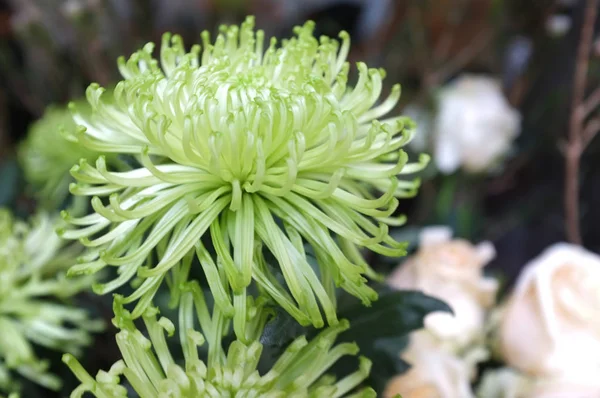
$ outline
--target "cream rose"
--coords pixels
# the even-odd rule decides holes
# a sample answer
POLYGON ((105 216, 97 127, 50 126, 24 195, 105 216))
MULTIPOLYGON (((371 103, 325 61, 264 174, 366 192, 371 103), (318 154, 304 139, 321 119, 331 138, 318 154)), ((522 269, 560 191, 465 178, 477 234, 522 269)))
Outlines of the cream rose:
POLYGON ((472 362, 457 357, 453 354, 440 349, 432 335, 420 332, 411 335, 411 341, 408 349, 404 352, 403 357, 411 364, 411 368, 405 373, 390 380, 383 394, 384 398, 391 398, 398 394, 405 398, 470 398, 474 396, 471 390, 470 384, 473 374, 472 362))
POLYGON ((500 85, 492 78, 481 76, 465 75, 452 82, 442 90, 439 98, 437 115, 434 130, 434 159, 439 170, 444 173, 452 173, 461 167, 470 172, 483 172, 491 166, 509 150, 515 137, 520 133, 520 114, 510 106, 503 94, 500 85))
POLYGON ((453 309, 454 314, 436 313, 428 315, 425 319, 426 329, 439 339, 441 343, 455 350, 459 350, 469 345, 482 336, 485 320, 486 310, 494 304, 497 287, 497 283, 494 279, 483 277, 482 268, 495 256, 493 244, 486 242, 476 245, 460 239, 452 240, 451 230, 446 227, 430 227, 423 230, 420 237, 420 246, 418 251, 390 275, 388 282, 392 287, 399 289, 416 289, 443 300, 453 309))
POLYGON ((574 245, 559 243, 549 248, 538 257, 525 266, 508 301, 501 312, 499 332, 499 345, 500 353, 508 364, 531 375, 555 378, 559 377, 563 380, 588 380, 600 382, 600 256, 574 245))

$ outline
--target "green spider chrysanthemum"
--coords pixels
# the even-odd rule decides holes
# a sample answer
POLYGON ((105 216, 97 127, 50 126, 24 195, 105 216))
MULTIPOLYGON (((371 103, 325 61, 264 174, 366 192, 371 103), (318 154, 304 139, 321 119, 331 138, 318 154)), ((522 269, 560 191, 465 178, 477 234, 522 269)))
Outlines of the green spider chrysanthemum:
MULTIPOLYGON (((34 189, 37 198, 42 206, 48 209, 55 209, 63 205, 69 193, 69 186, 73 179, 70 173, 71 167, 82 159, 88 162, 94 162, 101 155, 99 151, 82 146, 75 140, 66 139, 77 131, 78 127, 74 121, 72 113, 67 107, 51 106, 46 109, 42 118, 33 123, 29 129, 26 140, 22 143, 19 149, 19 161, 23 169, 25 177, 34 189)), ((89 115, 91 108, 86 100, 81 100, 76 102, 77 109, 84 115, 89 115)), ((116 155, 109 155, 108 159, 111 165, 118 166, 121 171, 126 168, 124 162, 119 161, 116 155)), ((105 93, 104 101, 110 101, 111 93, 105 93)))
MULTIPOLYGON (((64 131, 74 131, 77 127, 69 110, 65 107, 51 106, 46 111, 42 118, 31 125, 27 138, 21 146, 19 153, 19 160, 22 166, 26 179, 36 190, 37 196, 43 206, 49 208, 56 208, 64 202, 69 192, 69 185, 73 179, 68 172, 72 166, 82 158, 94 162, 101 153, 86 148, 75 142, 70 142, 62 136, 64 131)), ((85 113, 90 106, 84 100, 78 103, 78 109, 85 113)))
POLYGON ((364 277, 377 277, 359 253, 361 246, 387 256, 403 256, 406 246, 391 239, 387 225, 397 225, 403 220, 391 218, 399 198, 415 195, 419 181, 400 180, 397 175, 413 173, 423 168, 427 160, 423 155, 419 163, 407 164, 407 154, 400 149, 411 139, 415 125, 406 117, 376 120, 393 109, 400 95, 400 86, 393 86, 391 96, 375 107, 382 90, 383 71, 358 63, 359 78, 355 88, 347 88, 349 39, 347 33, 340 34, 342 41, 314 37, 312 22, 295 29, 296 36, 276 48, 276 40, 263 52, 263 32, 254 30, 252 17, 239 27, 223 27, 214 44, 210 44, 207 32, 203 33, 204 51, 197 45, 187 54, 178 36, 164 36, 159 61, 152 58, 152 43, 118 65, 125 79, 116 86, 114 106, 102 100, 103 89, 92 84, 86 92, 94 113, 89 117, 75 111, 75 122, 85 127, 75 139, 93 151, 138 155, 142 167, 128 172, 109 171, 103 156, 93 165, 83 161, 71 170, 78 183, 71 187, 74 194, 91 196, 95 213, 82 218, 64 217, 79 228, 61 231, 66 239, 78 239, 96 251, 71 270, 73 274, 94 272, 108 265, 120 266, 118 279, 95 288, 99 294, 111 291, 138 275, 143 282, 126 303, 141 299, 132 315, 140 317, 166 275, 169 282, 185 280, 187 271, 178 265, 184 256, 195 249, 218 304, 229 316, 245 299, 245 289, 252 281, 302 324, 324 325, 323 314, 329 324, 336 324, 335 286, 340 286, 367 303, 377 298, 364 277), (286 283, 282 285, 267 267, 263 247, 276 258, 286 283), (200 239, 209 234, 218 259, 215 264, 200 239), (319 264, 316 272, 306 259, 306 243, 319 264), (159 156, 161 164, 154 163, 150 156, 159 156), (379 198, 373 191, 385 192, 379 198))
POLYGON ((90 342, 89 332, 99 327, 98 322, 91 321, 85 310, 76 308, 63 301, 91 285, 90 278, 66 279, 64 273, 81 251, 78 244, 66 246, 55 233, 56 221, 46 214, 40 212, 31 225, 13 219, 8 211, 0 209, 0 391, 10 391, 19 387, 11 373, 15 372, 39 384, 55 390, 61 385, 58 377, 49 373, 47 369, 48 363, 37 356, 33 344, 61 352, 69 352, 78 354, 82 346, 90 342))
POLYGON ((300 398, 375 397, 375 392, 369 388, 347 395, 368 376, 371 364, 368 359, 361 357, 359 369, 336 383, 335 377, 323 374, 344 355, 357 355, 358 347, 352 343, 342 343, 335 345, 336 336, 349 326, 345 320, 334 326, 326 329, 310 342, 304 337, 300 337, 290 344, 268 372, 261 374, 257 369, 263 347, 259 340, 270 313, 262 307, 263 300, 250 301, 248 306, 250 331, 248 336, 250 343, 244 343, 235 339, 225 351, 221 337, 229 328, 230 321, 216 307, 211 317, 202 292, 196 283, 188 283, 183 292, 179 312, 179 335, 185 363, 180 365, 174 360, 165 338, 165 332, 171 337, 176 331, 171 321, 163 317, 157 319, 158 310, 150 307, 143 316, 149 339, 135 327, 130 313, 123 309, 121 299, 117 296, 115 300, 115 318, 113 322, 120 330, 116 339, 123 357, 108 372, 100 370, 95 379, 86 372, 75 358, 67 354, 63 358, 82 384, 71 393, 71 398, 80 398, 87 392, 99 398, 112 398, 127 397, 127 389, 119 383, 122 374, 140 398, 170 397, 175 398, 211 397, 216 398, 276 398, 293 397, 300 398), (200 360, 198 347, 203 346, 206 340, 208 344, 207 361, 200 360), (194 320, 197 315, 203 333, 194 330, 194 320))

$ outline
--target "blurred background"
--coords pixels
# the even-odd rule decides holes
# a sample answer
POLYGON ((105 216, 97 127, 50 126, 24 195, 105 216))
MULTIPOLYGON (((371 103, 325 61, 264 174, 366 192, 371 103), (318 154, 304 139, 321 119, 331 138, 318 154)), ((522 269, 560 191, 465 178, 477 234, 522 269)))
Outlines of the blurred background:
MULTIPOLYGON (((585 247, 598 253, 600 246, 600 179, 600 140, 593 139, 600 125, 595 118, 600 96, 595 90, 600 80, 600 40, 596 39, 593 19, 589 39, 580 45, 586 8, 599 2, 581 0, 118 0, 0 0, 0 206, 8 206, 25 215, 36 207, 16 160, 18 143, 25 138, 32 123, 41 117, 48 105, 63 105, 84 96, 85 89, 92 81, 108 87, 119 80, 116 57, 130 54, 148 41, 158 42, 163 32, 179 33, 188 46, 199 41, 201 30, 216 32, 221 23, 239 23, 250 13, 267 36, 289 37, 294 26, 308 19, 315 20, 317 33, 336 37, 340 30, 347 30, 353 39, 350 61, 364 61, 370 66, 387 70, 386 93, 394 83, 402 83, 402 98, 398 112, 407 113, 418 122, 419 134, 409 149, 416 154, 423 152, 433 155, 431 164, 421 177, 421 190, 415 198, 401 202, 401 210, 408 215, 408 224, 394 232, 396 238, 415 243, 422 226, 441 224, 452 226, 456 236, 474 241, 489 240, 496 246, 497 256, 489 268, 510 286, 521 266, 551 244, 563 240, 582 241, 585 247), (584 109, 582 116, 573 117, 578 109, 584 109)), ((372 258, 380 271, 388 272, 398 261, 372 258)))

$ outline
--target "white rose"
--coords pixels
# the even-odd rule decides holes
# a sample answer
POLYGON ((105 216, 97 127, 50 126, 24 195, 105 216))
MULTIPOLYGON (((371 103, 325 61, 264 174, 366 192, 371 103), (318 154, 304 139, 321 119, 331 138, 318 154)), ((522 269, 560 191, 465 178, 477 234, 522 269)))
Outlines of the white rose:
POLYGON ((416 289, 445 301, 453 309, 454 315, 446 313, 430 313, 425 319, 426 329, 451 349, 457 351, 471 344, 482 337, 485 320, 486 310, 493 305, 498 284, 494 279, 483 277, 482 268, 494 257, 495 252, 491 243, 485 242, 475 246, 464 240, 451 240, 451 230, 446 227, 429 227, 421 232, 419 250, 389 276, 388 283, 393 287, 399 289, 416 289))
POLYGON ((462 166, 468 172, 482 172, 489 168, 510 149, 513 140, 519 134, 520 126, 520 114, 510 106, 503 94, 500 85, 490 77, 466 75, 448 85, 440 94, 434 134, 434 156, 438 169, 444 173, 452 173, 462 166))
POLYGON ((440 349, 437 344, 429 334, 419 332, 412 334, 410 345, 402 357, 410 363, 411 368, 405 373, 390 380, 383 394, 384 398, 391 398, 398 394, 405 398, 469 398, 473 397, 470 385, 474 369, 471 363, 440 349))
POLYGON ((600 256, 574 245, 560 243, 552 246, 531 262, 523 269, 512 294, 502 311, 499 330, 499 349, 506 362, 512 366, 532 375, 554 378, 560 377, 564 380, 593 380, 600 381, 600 256))

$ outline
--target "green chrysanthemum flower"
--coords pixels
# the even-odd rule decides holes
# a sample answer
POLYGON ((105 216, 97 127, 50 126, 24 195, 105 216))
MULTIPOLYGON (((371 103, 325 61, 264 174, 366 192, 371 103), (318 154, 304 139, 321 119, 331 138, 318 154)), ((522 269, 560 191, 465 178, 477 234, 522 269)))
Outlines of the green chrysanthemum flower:
POLYGON ((359 370, 336 382, 335 378, 323 374, 344 355, 357 355, 358 347, 351 343, 334 344, 338 334, 349 326, 345 320, 325 330, 310 342, 301 337, 292 342, 267 373, 261 374, 257 369, 263 347, 259 340, 270 313, 262 307, 263 301, 250 302, 248 306, 250 332, 248 336, 250 343, 244 343, 239 340, 233 341, 225 352, 221 336, 228 330, 230 321, 216 307, 211 317, 202 292, 196 283, 188 283, 182 295, 179 311, 179 336, 185 362, 182 366, 175 361, 165 338, 165 332, 171 337, 176 331, 171 321, 163 317, 157 319, 158 309, 150 308, 142 316, 148 332, 149 340, 135 327, 130 313, 123 309, 121 299, 116 296, 114 324, 120 329, 116 339, 123 357, 108 372, 100 370, 95 379, 86 372, 75 358, 67 354, 63 358, 82 384, 71 393, 72 398, 82 397, 87 391, 98 398, 111 398, 128 397, 127 389, 119 383, 122 374, 140 398, 170 397, 175 398, 211 397, 216 398, 247 398, 320 397, 335 398, 344 396, 353 397, 375 397, 375 393, 370 387, 350 395, 346 395, 361 383, 368 375, 371 363, 367 358, 361 358, 359 370), (198 347, 203 346, 206 340, 208 347, 207 361, 200 360, 198 347), (194 330, 194 321, 197 314, 203 333, 194 330))
MULTIPOLYGON (((64 202, 69 193, 69 185, 73 180, 69 173, 72 166, 82 158, 92 162, 96 160, 100 153, 86 148, 75 142, 69 141, 63 137, 63 131, 75 131, 77 127, 69 109, 53 106, 48 108, 42 118, 31 125, 27 138, 21 146, 19 153, 19 159, 24 171, 26 180, 36 189, 36 194, 42 205, 48 208, 56 208, 64 202)), ((84 113, 90 110, 86 101, 80 101, 77 107, 84 113)))
MULTIPOLYGON (((48 209, 55 209, 61 206, 69 194, 69 185, 73 182, 73 178, 70 174, 70 168, 82 159, 88 162, 95 162, 102 152, 81 146, 76 140, 66 138, 72 137, 79 127, 74 122, 72 113, 67 107, 51 106, 46 109, 42 118, 32 124, 28 132, 27 138, 21 145, 19 151, 19 160, 27 180, 35 190, 36 195, 42 206, 48 209)), ((89 115, 91 108, 86 100, 76 102, 78 110, 85 115, 89 115)), ((121 171, 125 168, 124 163, 119 161, 116 155, 110 155, 108 158, 111 165, 118 166, 121 171)), ((110 93, 105 93, 105 101, 110 101, 110 93)))
POLYGON ((183 257, 195 249, 218 304, 230 316, 237 305, 243 306, 245 290, 252 280, 303 325, 324 326, 323 313, 329 324, 336 324, 335 286, 340 286, 367 303, 377 298, 364 277, 377 277, 359 253, 362 247, 387 256, 405 255, 405 244, 394 241, 388 234, 388 225, 397 225, 403 220, 391 218, 398 203, 396 198, 414 196, 419 181, 400 180, 397 175, 413 173, 425 167, 425 155, 418 164, 407 164, 407 154, 401 149, 411 138, 415 125, 407 118, 399 116, 377 121, 397 104, 400 86, 393 86, 391 96, 375 107, 382 89, 383 71, 358 63, 359 78, 355 88, 347 88, 349 39, 347 33, 340 33, 341 43, 326 37, 314 39, 312 22, 295 29, 296 36, 276 48, 276 40, 263 52, 263 31, 254 32, 251 17, 240 27, 224 27, 213 46, 206 31, 203 35, 204 51, 195 46, 186 54, 179 36, 164 35, 159 62, 152 58, 152 43, 118 65, 125 79, 116 86, 114 106, 102 101, 103 89, 93 84, 86 93, 94 111, 90 117, 75 111, 75 121, 86 129, 76 138, 91 151, 138 155, 143 167, 127 172, 111 172, 101 156, 94 166, 84 161, 71 170, 78 183, 71 188, 74 194, 91 196, 95 213, 82 218, 64 217, 80 228, 62 231, 65 238, 80 240, 97 251, 71 270, 73 274, 94 272, 108 265, 120 266, 120 277, 95 289, 99 293, 110 292, 137 275, 143 282, 126 303, 143 298, 133 312, 134 318, 141 315, 170 269, 172 280, 185 280, 187 271, 177 265, 183 257), (286 283, 282 285, 266 266, 264 247, 276 258, 286 283), (200 240, 209 234, 218 259, 215 264, 200 240), (318 272, 311 267, 304 252, 307 243, 318 263, 318 272), (163 160, 157 165, 149 157, 157 155, 163 160), (373 191, 385 192, 377 198, 373 191), (228 289, 234 292, 233 303, 228 289))
POLYGON ((31 226, 13 219, 8 211, 0 209, 0 391, 6 392, 19 388, 11 372, 15 372, 47 388, 56 389, 60 386, 60 379, 47 371, 48 363, 35 354, 34 344, 58 351, 78 354, 82 346, 90 342, 89 331, 96 329, 101 325, 90 320, 86 311, 76 308, 64 302, 65 299, 90 286, 90 278, 68 279, 64 278, 64 272, 81 252, 77 245, 66 246, 54 232, 56 224, 47 214, 39 214, 31 226))

